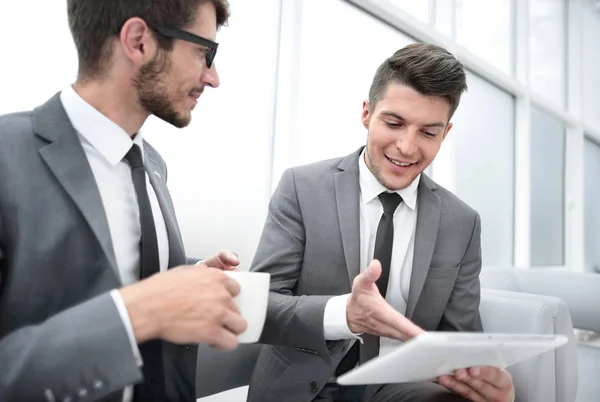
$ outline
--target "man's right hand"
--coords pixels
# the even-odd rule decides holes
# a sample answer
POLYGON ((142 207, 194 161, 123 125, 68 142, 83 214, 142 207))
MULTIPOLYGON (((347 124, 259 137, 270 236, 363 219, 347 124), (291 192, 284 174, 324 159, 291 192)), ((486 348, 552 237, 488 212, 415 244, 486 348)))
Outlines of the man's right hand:
POLYGON ((241 315, 233 299, 241 291, 238 283, 228 276, 223 271, 202 264, 191 266, 180 266, 150 277, 133 285, 122 288, 120 292, 130 317, 136 341, 142 343, 151 339, 160 339, 179 344, 195 343, 208 344, 220 350, 232 350, 238 345, 237 335, 246 330, 247 324, 241 315))
POLYGON ((382 272, 380 261, 373 260, 366 270, 360 274, 354 279, 350 296, 347 303, 346 315, 348 327, 352 333, 366 333, 378 336, 405 341, 424 332, 424 330, 417 326, 397 311, 385 301, 378 289, 376 283, 382 272))

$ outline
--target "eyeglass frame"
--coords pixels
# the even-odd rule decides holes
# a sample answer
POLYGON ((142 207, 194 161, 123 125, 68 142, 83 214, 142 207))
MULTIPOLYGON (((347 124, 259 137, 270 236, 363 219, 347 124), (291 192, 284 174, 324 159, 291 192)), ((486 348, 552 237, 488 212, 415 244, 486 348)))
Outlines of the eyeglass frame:
POLYGON ((154 28, 154 30, 163 36, 174 39, 178 39, 193 43, 208 48, 209 50, 205 56, 206 65, 210 69, 214 61, 218 47, 218 43, 176 27, 165 25, 154 28))

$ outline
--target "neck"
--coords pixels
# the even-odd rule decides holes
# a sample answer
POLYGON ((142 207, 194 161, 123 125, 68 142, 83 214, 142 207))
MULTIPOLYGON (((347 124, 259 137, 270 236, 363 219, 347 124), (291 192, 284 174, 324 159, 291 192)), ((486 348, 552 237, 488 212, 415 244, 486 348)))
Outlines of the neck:
POLYGON ((117 82, 110 79, 104 79, 100 81, 91 80, 83 82, 79 81, 75 83, 73 87, 76 92, 89 104, 120 127, 132 137, 138 132, 149 115, 149 113, 140 106, 135 93, 130 83, 117 82))

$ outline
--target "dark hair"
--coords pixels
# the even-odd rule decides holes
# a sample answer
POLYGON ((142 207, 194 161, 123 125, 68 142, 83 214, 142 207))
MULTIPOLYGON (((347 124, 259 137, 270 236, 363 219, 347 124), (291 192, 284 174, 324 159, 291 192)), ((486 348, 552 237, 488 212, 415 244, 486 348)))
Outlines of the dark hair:
MULTIPOLYGON (((138 17, 142 19, 151 27, 169 25, 179 28, 187 26, 195 20, 198 7, 203 3, 210 2, 216 7, 217 28, 225 25, 229 18, 229 5, 228 0, 67 0, 68 21, 78 54, 79 62, 79 76, 88 78, 101 76, 104 72, 111 56, 110 38, 118 33, 125 22, 132 17, 138 17)), ((172 50, 172 39, 156 35, 159 47, 163 50, 172 50)))
POLYGON ((443 48, 432 44, 414 43, 397 51, 380 65, 376 72, 369 91, 369 102, 372 109, 386 91, 388 86, 392 82, 405 85, 426 96, 441 96, 447 99, 451 107, 450 117, 454 114, 459 104, 461 95, 467 88, 465 71, 461 63, 449 52, 443 48))

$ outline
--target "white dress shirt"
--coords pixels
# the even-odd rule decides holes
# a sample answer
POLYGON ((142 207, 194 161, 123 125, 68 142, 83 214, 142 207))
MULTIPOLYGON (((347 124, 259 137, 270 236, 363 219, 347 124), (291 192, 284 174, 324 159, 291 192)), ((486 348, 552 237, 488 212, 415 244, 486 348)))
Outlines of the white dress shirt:
MULTIPOLYGON (((98 187, 108 224, 117 266, 122 284, 129 285, 139 280, 140 262, 140 246, 141 234, 140 215, 130 167, 123 159, 134 143, 139 146, 144 154, 142 137, 139 131, 132 140, 125 131, 85 101, 69 86, 60 95, 61 102, 73 126, 77 132, 98 187)), ((146 174, 146 186, 150 201, 157 235, 161 271, 168 269, 169 247, 165 222, 155 192, 146 174)), ((111 293, 129 336, 138 365, 142 366, 142 359, 133 332, 129 316, 119 292, 115 289, 111 293)), ((124 393, 123 401, 130 401, 132 394, 132 387, 128 387, 124 393)))
MULTIPOLYGON (((395 212, 393 220, 394 228, 394 237, 388 286, 386 296, 386 301, 399 312, 404 314, 406 309, 413 261, 414 243, 417 215, 417 197, 420 174, 409 186, 396 192, 401 196, 403 201, 399 205, 395 212)), ((382 192, 388 191, 375 177, 365 163, 365 150, 359 158, 360 213, 360 272, 364 271, 372 260, 374 251, 377 228, 383 212, 383 207, 377 196, 382 192)), ((325 307, 324 322, 324 331, 326 340, 332 340, 360 338, 349 330, 346 318, 346 306, 349 294, 332 297, 325 307)), ((387 353, 401 342, 386 338, 381 338, 380 345, 380 355, 387 353)))

